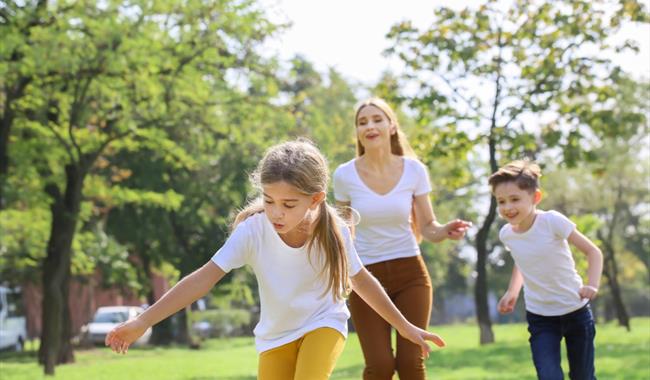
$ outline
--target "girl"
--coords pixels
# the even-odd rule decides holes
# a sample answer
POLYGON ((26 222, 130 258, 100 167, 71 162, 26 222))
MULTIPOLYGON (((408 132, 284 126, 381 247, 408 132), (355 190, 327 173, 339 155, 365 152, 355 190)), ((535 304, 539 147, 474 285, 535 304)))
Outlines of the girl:
POLYGON ((379 284, 361 265, 351 240, 349 231, 341 223, 334 210, 325 203, 328 176, 326 160, 312 144, 301 141, 294 141, 272 147, 259 164, 252 178, 261 189, 262 196, 248 205, 236 218, 234 232, 208 263, 179 282, 157 302, 137 318, 117 327, 106 336, 106 344, 119 353, 126 353, 128 347, 148 328, 204 295, 229 271, 247 264, 251 266, 258 280, 261 306, 260 320, 254 331, 259 358, 258 379, 328 379, 344 346, 349 314, 343 298, 349 285, 384 318, 426 354, 431 351, 426 339, 441 347, 445 344, 441 338, 409 323, 391 302, 379 284))
MULTIPOLYGON (((455 220, 443 225, 436 221, 428 194, 431 190, 426 167, 415 158, 402 133, 394 113, 385 101, 377 98, 371 98, 359 104, 356 110, 355 119, 357 142, 357 158, 339 166, 334 173, 334 189, 337 206, 350 206, 360 213, 360 222, 356 227, 354 244, 363 264, 379 281, 402 314, 412 323, 421 328, 428 326, 432 302, 432 290, 428 272, 420 254, 417 233, 434 243, 447 239, 461 239, 471 223, 461 220, 455 220), (413 231, 411 227, 413 210, 417 226, 413 231)), ((372 305, 368 303, 365 296, 355 290, 349 301, 352 317, 365 357, 364 379, 391 379, 396 369, 401 379, 412 380, 425 379, 424 355, 419 346, 398 330, 395 356, 391 344, 391 326, 372 305)))
POLYGON ((498 303, 500 313, 511 313, 516 303, 523 284, 531 351, 538 378, 542 380, 563 379, 560 343, 565 338, 569 367, 569 377, 573 380, 595 380, 594 357, 595 325, 588 302, 596 297, 602 270, 602 253, 591 241, 577 230, 575 224, 557 211, 544 211, 535 209, 542 197, 539 184, 540 167, 528 161, 514 161, 501 168, 489 177, 489 184, 497 201, 499 213, 507 222, 500 231, 499 237, 511 254, 515 262, 508 290, 498 303), (576 270, 569 243, 575 246, 588 257, 588 284, 583 286, 582 279, 576 270))

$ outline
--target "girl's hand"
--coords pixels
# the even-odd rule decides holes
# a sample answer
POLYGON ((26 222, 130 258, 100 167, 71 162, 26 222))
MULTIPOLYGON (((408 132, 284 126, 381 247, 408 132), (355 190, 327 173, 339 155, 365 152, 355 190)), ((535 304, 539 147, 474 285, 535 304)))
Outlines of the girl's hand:
POLYGON ((105 345, 110 347, 114 352, 119 353, 126 354, 129 346, 145 333, 149 326, 140 319, 136 318, 126 322, 124 322, 112 329, 107 335, 105 339, 105 345))
POLYGON ((459 240, 463 238, 466 232, 472 225, 472 223, 464 220, 457 219, 452 221, 445 224, 444 228, 447 233, 447 238, 454 240, 459 240))
POLYGON ((446 345, 445 341, 438 335, 419 328, 411 324, 409 324, 408 328, 404 331, 399 331, 400 335, 414 343, 420 346, 423 354, 425 358, 429 358, 429 354, 432 350, 427 341, 433 342, 436 346, 441 347, 445 347, 446 345))
POLYGON ((513 311, 517 301, 518 297, 518 295, 514 295, 509 292, 506 292, 502 298, 500 300, 498 304, 498 310, 501 314, 505 314, 509 313, 513 311))
POLYGON ((598 292, 598 288, 588 285, 584 285, 586 286, 582 286, 579 290, 579 296, 583 299, 587 299, 592 300, 596 298, 598 292))

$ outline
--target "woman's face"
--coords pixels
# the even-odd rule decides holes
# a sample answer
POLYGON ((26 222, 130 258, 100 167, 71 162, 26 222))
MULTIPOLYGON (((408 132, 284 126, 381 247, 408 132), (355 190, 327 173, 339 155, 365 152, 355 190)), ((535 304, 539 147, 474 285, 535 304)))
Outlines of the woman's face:
POLYGON ((373 105, 366 105, 358 113, 356 123, 357 137, 361 144, 366 149, 371 149, 379 147, 390 146, 390 139, 392 135, 396 133, 396 127, 382 110, 373 105))

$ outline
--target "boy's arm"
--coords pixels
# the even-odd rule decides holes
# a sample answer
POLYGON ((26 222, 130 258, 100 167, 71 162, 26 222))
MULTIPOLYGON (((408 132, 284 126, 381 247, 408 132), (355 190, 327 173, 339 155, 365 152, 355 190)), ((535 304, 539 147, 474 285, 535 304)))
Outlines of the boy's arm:
POLYGON ((440 347, 446 346, 442 338, 435 334, 430 333, 415 326, 408 321, 395 306, 390 299, 377 279, 373 276, 363 267, 357 274, 351 277, 352 288, 360 297, 384 319, 397 329, 399 334, 417 344, 420 345, 425 356, 432 350, 426 342, 427 339, 440 347))
POLYGON ((599 248, 589 239, 577 230, 574 230, 568 237, 568 242, 577 248, 587 256, 588 266, 588 284, 580 289, 580 296, 583 298, 593 299, 598 291, 603 265, 603 257, 599 248))
POLYGON ((508 292, 518 296, 520 292, 523 285, 523 276, 521 272, 516 264, 514 264, 508 289, 508 292))
POLYGON ((105 344, 118 353, 126 353, 128 346, 145 333, 146 329, 166 318, 195 301, 208 292, 226 273, 217 265, 211 261, 184 278, 168 291, 155 303, 136 318, 121 324, 116 327, 108 333, 105 339, 105 344))
POLYGON ((523 276, 518 268, 516 264, 514 264, 510 281, 508 289, 504 295, 501 299, 498 304, 498 309, 500 313, 504 314, 509 313, 513 311, 517 301, 520 292, 523 285, 523 276))

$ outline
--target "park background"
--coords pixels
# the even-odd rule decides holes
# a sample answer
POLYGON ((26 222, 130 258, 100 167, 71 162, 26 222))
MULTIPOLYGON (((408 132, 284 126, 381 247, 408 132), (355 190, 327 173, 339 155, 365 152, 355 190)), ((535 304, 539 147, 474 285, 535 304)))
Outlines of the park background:
MULTIPOLYGON (((23 288, 31 340, 24 354, 0 354, 0 373, 3 378, 31 378, 43 372, 65 378, 100 378, 88 366, 141 378, 254 378, 256 358, 250 338, 201 341, 191 327, 196 320, 209 322, 218 336, 249 335, 258 311, 256 284, 250 270, 234 271, 207 298, 208 310, 186 310, 154 328, 153 347, 129 352, 142 365, 150 355, 159 361, 147 372, 134 372, 101 349, 77 347, 80 328, 100 305, 151 303, 179 279, 209 259, 227 237, 232 214, 253 194, 247 177, 269 145, 302 135, 312 139, 329 158, 331 169, 354 156, 353 104, 368 95, 382 96, 398 110, 400 121, 417 155, 430 170, 434 208, 440 220, 458 217, 474 221, 474 226, 463 243, 421 244, 435 289, 432 328, 458 337, 458 343, 428 360, 434 378, 525 378, 534 374, 527 349, 522 300, 513 316, 498 316, 494 305, 507 285, 513 262, 496 238, 501 223, 485 180, 497 166, 522 156, 537 160, 543 168, 544 208, 565 212, 602 249, 606 261, 600 295, 592 306, 604 336, 597 339, 597 367, 603 378, 650 379, 650 277, 650 139, 647 132, 650 106, 650 35, 648 1, 468 1, 445 7, 442 2, 346 2, 198 1, 13 1, 0 3, 0 100, 0 283, 23 288), (153 370, 177 356, 189 361, 201 351, 213 365, 192 364, 189 373, 153 370), (235 358, 218 356, 211 348, 226 346, 235 358), (481 371, 463 373, 475 357, 481 371)), ((362 359, 353 335, 341 362, 336 378, 359 378, 362 359)), ((579 253, 574 257, 582 274, 587 263, 579 253)))

